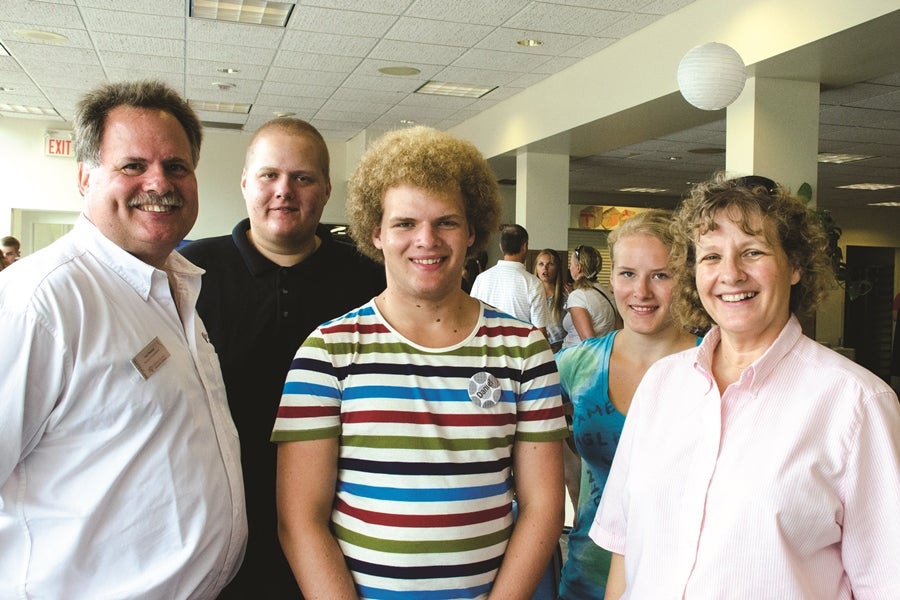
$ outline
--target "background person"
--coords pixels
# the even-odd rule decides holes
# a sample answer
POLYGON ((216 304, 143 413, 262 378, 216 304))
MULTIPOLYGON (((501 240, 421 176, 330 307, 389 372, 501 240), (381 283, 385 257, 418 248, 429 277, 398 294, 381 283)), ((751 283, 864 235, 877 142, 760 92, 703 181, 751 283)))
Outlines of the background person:
POLYGON ((281 540, 304 594, 318 598, 530 598, 557 545, 563 522, 561 439, 566 433, 554 361, 544 336, 537 330, 466 295, 459 283, 468 251, 484 249, 500 212, 498 187, 489 165, 472 145, 434 129, 417 127, 385 133, 363 156, 349 184, 348 201, 349 231, 366 255, 385 262, 387 286, 374 300, 318 328, 298 351, 288 376, 272 438, 279 443, 278 499, 281 540), (512 500, 515 492, 520 514, 513 530, 512 500))
POLYGON ((673 240, 670 230, 671 213, 663 210, 646 210, 627 220, 611 233, 608 240, 612 264, 611 287, 624 327, 599 338, 591 338, 556 354, 562 390, 573 406, 573 438, 575 446, 585 465, 581 494, 576 491, 574 495, 580 498, 573 527, 568 534, 567 557, 562 569, 559 598, 563 600, 601 600, 604 595, 611 555, 588 537, 635 389, 649 366, 661 357, 696 346, 699 340, 676 324, 670 311, 675 282, 669 263, 669 253, 673 240))
POLYGON ((556 250, 545 248, 535 257, 534 268, 534 275, 538 277, 543 285, 550 316, 550 321, 546 329, 551 348, 554 352, 560 350, 565 334, 565 330, 562 326, 562 321, 567 294, 565 287, 565 278, 562 266, 562 261, 559 254, 556 250))
POLYGON ((250 533, 243 567, 219 599, 259 597, 283 599, 299 597, 297 586, 278 541, 275 496, 275 470, 276 448, 269 440, 286 373, 297 348, 316 326, 365 302, 384 289, 384 268, 359 254, 352 246, 335 241, 320 219, 331 192, 328 149, 322 136, 311 124, 296 118, 277 118, 261 126, 249 142, 240 184, 249 216, 236 225, 231 235, 199 240, 180 249, 183 255, 206 270, 197 306, 221 361, 229 405, 240 437, 250 533))
POLYGON ((661 359, 650 367, 635 393, 590 537, 613 553, 606 598, 714 597, 847 599, 894 598, 900 591, 900 570, 896 569, 900 538, 900 407, 890 386, 864 368, 803 335, 797 315, 810 315, 834 281, 823 231, 804 203, 764 177, 727 179, 722 175, 694 187, 676 215, 673 262, 680 281, 675 302, 676 314, 687 328, 713 326, 699 347, 661 359))
POLYGON ((573 283, 573 288, 566 299, 565 312, 562 322, 566 335, 562 343, 563 348, 574 346, 583 340, 604 335, 617 328, 619 319, 610 295, 597 280, 602 266, 602 257, 597 249, 590 246, 580 245, 571 253, 569 269, 573 283))
POLYGON ((196 222, 198 203, 195 171, 201 144, 201 125, 187 102, 161 82, 122 82, 97 87, 79 102, 74 121, 78 183, 86 204, 72 231, 28 258, 29 266, 0 272, 0 335, 17 342, 0 349, 0 545, 0 598, 159 599, 214 598, 236 571, 247 539, 238 440, 228 409, 218 361, 195 309, 202 271, 172 251, 196 222))
POLYGON ((5 236, 0 241, 0 251, 2 251, 2 261, 4 264, 0 266, 8 266, 21 258, 21 245, 19 240, 12 236, 5 236))
POLYGON ((528 249, 528 234, 524 227, 516 224, 502 226, 499 245, 503 256, 493 267, 487 269, 476 277, 471 290, 472 296, 508 314, 533 325, 546 335, 546 327, 551 322, 543 285, 537 277, 527 271, 524 264, 528 249))

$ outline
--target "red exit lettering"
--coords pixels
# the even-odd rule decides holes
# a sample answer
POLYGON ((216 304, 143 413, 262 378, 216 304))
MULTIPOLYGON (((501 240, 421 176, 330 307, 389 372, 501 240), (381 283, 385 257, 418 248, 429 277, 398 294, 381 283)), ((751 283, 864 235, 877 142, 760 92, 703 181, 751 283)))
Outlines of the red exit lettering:
POLYGON ((72 141, 64 139, 51 139, 48 140, 48 154, 53 155, 58 155, 67 156, 71 154, 72 149, 71 147, 72 141))

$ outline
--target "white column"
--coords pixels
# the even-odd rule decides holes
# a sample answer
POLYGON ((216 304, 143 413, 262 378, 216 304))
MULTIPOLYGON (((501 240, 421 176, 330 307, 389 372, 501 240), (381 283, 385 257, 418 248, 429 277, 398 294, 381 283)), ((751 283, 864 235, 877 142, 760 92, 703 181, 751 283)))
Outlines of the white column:
POLYGON ((569 211, 569 156, 565 153, 553 153, 530 151, 526 147, 517 150, 516 205, 516 222, 524 227, 529 232, 529 249, 536 250, 546 247, 566 250, 568 241, 569 211))

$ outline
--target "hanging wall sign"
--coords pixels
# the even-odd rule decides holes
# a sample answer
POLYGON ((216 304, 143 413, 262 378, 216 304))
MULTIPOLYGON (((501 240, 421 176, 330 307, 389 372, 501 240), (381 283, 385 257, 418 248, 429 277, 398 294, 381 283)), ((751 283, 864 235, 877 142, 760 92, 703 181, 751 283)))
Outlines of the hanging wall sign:
POLYGON ((53 156, 70 157, 74 156, 74 150, 73 135, 71 131, 61 131, 49 130, 45 133, 44 140, 44 152, 46 156, 53 156))

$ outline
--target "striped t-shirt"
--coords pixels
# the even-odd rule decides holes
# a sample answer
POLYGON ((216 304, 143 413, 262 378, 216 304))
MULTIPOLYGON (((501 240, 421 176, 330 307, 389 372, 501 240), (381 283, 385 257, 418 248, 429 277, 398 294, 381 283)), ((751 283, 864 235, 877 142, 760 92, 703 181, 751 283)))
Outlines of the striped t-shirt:
POLYGON ((415 345, 390 327, 371 302, 316 329, 299 349, 288 374, 271 440, 281 442, 341 437, 338 478, 332 525, 362 599, 418 600, 486 597, 501 563, 512 528, 512 453, 514 441, 554 441, 567 436, 555 361, 544 336, 532 326, 482 304, 482 315, 470 336, 455 346, 436 349, 415 345))

